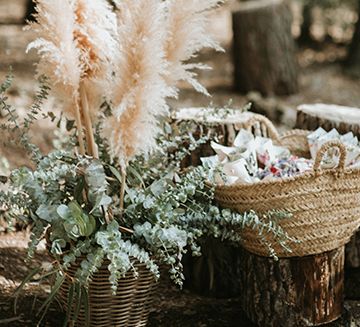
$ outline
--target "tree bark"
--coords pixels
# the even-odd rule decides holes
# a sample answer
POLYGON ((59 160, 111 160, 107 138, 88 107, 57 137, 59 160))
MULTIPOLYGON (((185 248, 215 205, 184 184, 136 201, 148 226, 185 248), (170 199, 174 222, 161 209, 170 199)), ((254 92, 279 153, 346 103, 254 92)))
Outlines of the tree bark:
POLYGON ((302 13, 303 21, 301 25, 301 30, 300 35, 297 41, 301 45, 307 45, 312 44, 314 40, 313 39, 311 34, 312 18, 312 10, 313 6, 310 2, 306 2, 303 4, 302 13))
MULTIPOLYGON (((223 112, 212 108, 184 108, 179 110, 175 113, 173 118, 175 125, 184 122, 190 123, 187 127, 188 132, 192 133, 195 138, 198 138, 203 135, 209 135, 212 139, 216 138, 218 143, 228 146, 232 145, 235 138, 242 125, 253 113, 244 113, 240 110, 232 109, 227 109, 223 112)), ((195 150, 182 161, 182 167, 197 166, 201 164, 200 158, 214 155, 214 152, 210 145, 210 141, 195 150)))
POLYGON ((240 252, 239 248, 225 243, 218 239, 212 238, 203 239, 202 250, 202 255, 199 257, 192 257, 189 253, 184 259, 185 287, 198 294, 205 296, 220 298, 228 298, 237 296, 241 294, 240 280, 240 272, 243 268, 242 265, 240 252))
POLYGON ((358 20, 356 24, 354 34, 351 42, 349 48, 348 56, 346 62, 346 66, 349 73, 350 74, 356 77, 360 77, 360 0, 358 0, 358 20))
POLYGON ((235 88, 241 92, 245 93, 255 89, 265 95, 270 95, 274 94, 283 95, 292 94, 298 92, 298 67, 296 59, 295 44, 291 32, 291 27, 292 17, 290 9, 284 0, 256 0, 239 4, 233 11, 234 53, 235 77, 235 88))
POLYGON ((35 4, 34 0, 27 0, 26 14, 24 18, 24 22, 30 21, 34 21, 35 20, 34 15, 36 12, 35 8, 35 4))
POLYGON ((311 130, 314 130, 321 127, 328 131, 336 127, 339 133, 344 134, 352 131, 356 136, 360 137, 360 109, 356 108, 334 105, 318 104, 302 105, 297 108, 297 117, 296 128, 311 130))
POLYGON ((344 247, 321 254, 312 256, 274 260, 270 258, 260 257, 243 250, 241 258, 242 265, 241 274, 242 298, 242 308, 250 319, 259 326, 274 327, 298 327, 319 325, 333 321, 340 317, 343 309, 344 275, 344 247))

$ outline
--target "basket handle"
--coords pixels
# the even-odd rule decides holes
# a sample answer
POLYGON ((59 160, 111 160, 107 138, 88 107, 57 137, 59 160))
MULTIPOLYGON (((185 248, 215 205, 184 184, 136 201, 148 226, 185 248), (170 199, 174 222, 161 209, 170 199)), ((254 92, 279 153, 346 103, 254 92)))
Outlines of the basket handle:
POLYGON ((261 115, 253 115, 249 120, 244 123, 244 128, 249 131, 256 136, 258 136, 256 135, 272 138, 271 139, 280 143, 280 136, 275 127, 271 121, 265 117, 261 115))
POLYGON ((327 153, 327 151, 333 148, 337 148, 339 150, 340 154, 338 168, 340 171, 344 171, 345 169, 346 164, 347 152, 346 148, 344 144, 337 140, 333 140, 327 142, 322 145, 316 156, 315 162, 314 165, 314 171, 316 172, 320 172, 322 168, 321 167, 321 163, 325 154, 327 153))

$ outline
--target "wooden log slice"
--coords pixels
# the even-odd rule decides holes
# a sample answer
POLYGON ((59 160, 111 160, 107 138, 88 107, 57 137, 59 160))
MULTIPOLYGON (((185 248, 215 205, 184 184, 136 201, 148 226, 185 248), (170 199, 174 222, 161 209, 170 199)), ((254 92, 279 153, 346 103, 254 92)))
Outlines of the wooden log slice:
POLYGON ((325 104, 305 104, 297 107, 297 117, 296 128, 300 128, 310 130, 315 130, 319 127, 321 127, 328 131, 335 128, 342 134, 352 131, 356 136, 360 137, 360 109, 357 108, 325 104))
POLYGON ((236 89, 244 94, 255 89, 265 95, 277 94, 282 95, 292 94, 298 92, 298 67, 296 59, 295 44, 291 33, 292 15, 290 10, 286 1, 282 0, 255 0, 251 1, 243 2, 238 1, 234 7, 232 12, 234 42, 233 46, 234 56, 235 76, 234 80, 236 89))
MULTIPOLYGON (((239 109, 226 109, 204 108, 197 107, 199 108, 184 108, 177 111, 173 114, 173 119, 176 124, 184 122, 192 123, 188 127, 190 132, 196 137, 200 137, 202 135, 210 135, 212 139, 216 139, 218 143, 228 146, 232 145, 237 133, 243 126, 244 122, 248 121, 254 114, 249 112, 243 112, 239 109)), ((191 153, 182 163, 182 167, 195 166, 201 164, 200 157, 207 157, 214 154, 209 141, 191 153)))
MULTIPOLYGON (((187 255, 183 260, 186 288, 201 295, 219 298, 233 297, 241 294, 239 279, 239 275, 241 267, 241 262, 239 259, 239 249, 213 238, 209 238, 202 241, 202 257, 194 257, 187 255)), ((240 110, 230 109, 192 108, 184 108, 174 113, 173 118, 176 125, 182 122, 192 123, 189 126, 189 131, 199 136, 201 134, 208 134, 218 138, 219 143, 226 145, 232 145, 238 131, 243 125, 253 114, 251 113, 244 113, 240 110)), ((213 155, 214 153, 208 142, 194 151, 182 163, 183 167, 194 166, 201 164, 200 158, 213 155)))
POLYGON ((241 275, 242 297, 242 308, 250 319, 259 326, 274 327, 293 327, 314 326, 328 323, 337 319, 341 316, 343 308, 344 276, 344 246, 332 251, 317 255, 284 259, 274 260, 270 258, 260 257, 243 250, 241 260, 242 264, 241 275))

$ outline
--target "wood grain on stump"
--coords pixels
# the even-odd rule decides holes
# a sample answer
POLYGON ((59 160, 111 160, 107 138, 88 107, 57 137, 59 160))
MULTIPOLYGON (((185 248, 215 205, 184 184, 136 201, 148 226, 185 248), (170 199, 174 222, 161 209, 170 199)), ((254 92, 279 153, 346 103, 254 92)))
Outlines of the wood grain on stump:
POLYGON ((336 127, 339 133, 344 134, 352 131, 356 136, 360 137, 360 109, 357 108, 325 104, 305 104, 297 107, 297 117, 296 128, 311 130, 315 130, 319 127, 321 127, 328 131, 336 127))
MULTIPOLYGON (((185 278, 185 287, 201 295, 219 298, 233 297, 241 294, 239 279, 240 270, 242 269, 240 258, 239 249, 214 238, 207 238, 202 241, 202 257, 194 257, 187 255, 183 260, 185 278)), ((193 123, 189 126, 189 130, 196 137, 201 134, 216 136, 221 144, 231 146, 239 130, 243 125, 253 114, 251 113, 244 113, 239 110, 230 109, 226 110, 219 110, 208 108, 184 108, 176 112, 173 117, 175 122, 180 123, 185 121, 193 123)), ((182 167, 195 166, 201 164, 200 158, 210 156, 214 154, 209 142, 197 149, 182 161, 182 167)))
MULTIPOLYGON (((174 113, 173 118, 175 123, 180 123, 184 122, 193 123, 188 128, 196 139, 202 135, 208 135, 222 145, 231 146, 237 134, 247 120, 254 114, 235 109, 226 109, 204 108, 199 107, 197 108, 184 108, 179 110, 174 113)), ((214 155, 214 152, 210 145, 210 140, 195 150, 183 160, 182 167, 197 166, 201 164, 200 158, 214 155)))
POLYGON ((298 67, 296 59, 295 43, 291 33, 292 15, 286 1, 282 0, 255 0, 246 2, 238 2, 232 11, 234 42, 233 46, 234 54, 235 78, 235 88, 239 91, 245 93, 254 90, 260 91, 264 95, 278 94, 283 95, 295 93, 298 91, 298 67))
POLYGON ((243 309, 250 319, 259 326, 282 327, 298 327, 319 325, 333 321, 340 317, 343 309, 344 274, 344 247, 318 255, 281 259, 275 261, 270 258, 257 256, 243 250, 241 259, 242 263, 241 277, 242 295, 241 299, 243 309))

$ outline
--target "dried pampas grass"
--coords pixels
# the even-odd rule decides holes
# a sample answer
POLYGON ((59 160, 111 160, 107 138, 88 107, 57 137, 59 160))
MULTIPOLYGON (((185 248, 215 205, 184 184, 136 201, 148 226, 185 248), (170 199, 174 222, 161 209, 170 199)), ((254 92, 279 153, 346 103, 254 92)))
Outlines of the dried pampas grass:
POLYGON ((28 50, 37 49, 41 58, 37 68, 39 76, 43 74, 49 77, 59 98, 64 102, 67 113, 76 119, 80 148, 82 149, 83 130, 86 137, 88 154, 98 157, 93 132, 93 123, 98 116, 100 104, 105 97, 112 106, 111 116, 102 118, 102 135, 109 145, 109 154, 113 160, 118 160, 123 168, 137 155, 150 152, 156 145, 156 136, 159 132, 158 117, 168 113, 167 98, 178 96, 178 81, 185 81, 191 84, 197 91, 208 94, 205 88, 197 81, 194 69, 206 69, 204 65, 196 63, 188 63, 202 48, 207 47, 221 50, 220 46, 207 34, 208 12, 222 2, 218 0, 114 0, 118 8, 116 17, 106 0, 36 0, 37 8, 37 23, 32 23, 29 27, 37 33, 38 39, 29 45, 28 50))
POLYGON ((103 137, 108 140, 111 158, 118 158, 122 166, 126 166, 129 161, 136 155, 149 152, 156 144, 155 137, 159 131, 158 124, 158 116, 166 114, 168 107, 165 100, 170 91, 163 77, 166 72, 166 62, 164 58, 163 47, 166 35, 164 28, 165 21, 164 10, 164 2, 157 0, 118 0, 117 4, 119 12, 118 22, 119 48, 119 54, 115 67, 115 78, 113 82, 113 88, 112 103, 113 107, 112 116, 105 120, 103 127, 103 137))
POLYGON ((46 75, 50 80, 57 96, 64 104, 64 110, 71 118, 75 118, 77 125, 81 153, 85 153, 82 138, 84 125, 88 147, 88 153, 97 157, 97 152, 92 130, 92 122, 97 115, 101 100, 109 88, 111 75, 111 58, 115 55, 117 40, 117 24, 116 17, 106 0, 36 0, 36 23, 30 23, 30 29, 36 32, 38 38, 28 46, 27 51, 36 48, 40 56, 40 61, 37 66, 37 75, 46 75), (88 98, 89 90, 92 96, 88 98))
POLYGON ((80 51, 73 36, 76 29, 76 18, 70 1, 64 0, 36 0, 36 23, 30 23, 30 29, 36 33, 37 39, 28 45, 27 52, 35 48, 40 56, 40 60, 37 66, 37 71, 38 75, 45 75, 49 78, 54 90, 60 100, 74 99, 78 96, 78 90, 82 73, 83 66, 80 60, 80 51))
POLYGON ((109 93, 112 76, 112 59, 116 56, 117 46, 117 19, 115 14, 106 0, 73 0, 74 14, 75 12, 76 29, 74 32, 74 37, 80 52, 80 60, 83 66, 81 80, 88 96, 89 105, 91 110, 92 119, 96 119, 100 105, 109 93))
POLYGON ((166 76, 167 83, 175 88, 175 94, 179 93, 176 87, 179 81, 185 81, 192 85, 196 91, 209 95, 208 91, 196 80, 197 74, 192 70, 197 69, 208 69, 211 67, 197 63, 187 63, 187 61, 195 57, 197 53, 204 48, 212 48, 219 51, 224 51, 221 47, 207 32, 207 27, 209 23, 208 15, 210 10, 216 7, 224 1, 221 0, 166 0, 167 12, 167 40, 165 46, 165 53, 168 64, 168 72, 166 76))
POLYGON ((177 83, 182 80, 188 82, 198 91, 208 95, 207 91, 196 79, 195 69, 205 69, 209 67, 196 63, 186 63, 200 50, 205 47, 222 50, 220 46, 207 34, 206 29, 208 22, 208 11, 223 1, 214 0, 117 0, 119 31, 119 56, 115 65, 116 78, 113 87, 114 92, 112 98, 113 110, 112 115, 103 123, 103 135, 108 141, 110 154, 113 159, 117 158, 122 166, 126 166, 129 161, 137 155, 150 152, 156 145, 155 138, 159 131, 158 124, 158 116, 164 115, 168 110, 166 102, 166 97, 176 97, 178 93, 177 83))

